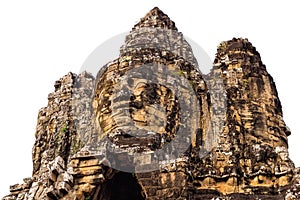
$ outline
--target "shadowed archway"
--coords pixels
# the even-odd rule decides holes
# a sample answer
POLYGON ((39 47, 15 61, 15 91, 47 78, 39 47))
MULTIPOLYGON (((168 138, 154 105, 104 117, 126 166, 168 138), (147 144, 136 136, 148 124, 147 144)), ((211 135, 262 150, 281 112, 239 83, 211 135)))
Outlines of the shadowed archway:
POLYGON ((115 174, 113 178, 107 181, 102 185, 100 193, 100 197, 97 199, 104 200, 144 200, 145 196, 140 185, 139 185, 135 176, 131 173, 121 172, 119 172, 115 174))

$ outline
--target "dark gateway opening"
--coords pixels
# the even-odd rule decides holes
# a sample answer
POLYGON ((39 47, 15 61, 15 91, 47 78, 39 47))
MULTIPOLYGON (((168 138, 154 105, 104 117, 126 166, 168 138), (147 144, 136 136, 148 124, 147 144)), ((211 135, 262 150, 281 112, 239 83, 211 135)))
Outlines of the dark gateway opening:
POLYGON ((103 184, 100 194, 100 200, 144 200, 145 196, 140 185, 138 183, 133 173, 120 172, 116 174, 115 173, 114 177, 103 184))

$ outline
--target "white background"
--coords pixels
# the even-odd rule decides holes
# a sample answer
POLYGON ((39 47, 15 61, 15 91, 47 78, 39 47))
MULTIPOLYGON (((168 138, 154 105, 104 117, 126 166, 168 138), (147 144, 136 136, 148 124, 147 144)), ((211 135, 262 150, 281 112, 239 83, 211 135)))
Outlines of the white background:
POLYGON ((298 117, 300 110, 298 102, 299 80, 299 62, 300 32, 298 28, 300 16, 298 1, 264 1, 258 0, 246 1, 218 1, 210 0, 203 1, 155 0, 117 1, 67 1, 56 0, 48 1, 15 1, 0 1, 0 62, 1 72, 0 85, 1 89, 0 118, 1 125, 0 134, 0 198, 8 192, 9 185, 21 182, 22 178, 31 176, 32 165, 31 150, 34 143, 34 135, 38 110, 47 105, 47 95, 54 90, 53 83, 59 78, 70 71, 77 73, 88 55, 99 45, 113 36, 127 31, 154 6, 158 6, 175 22, 178 29, 205 49, 213 61, 219 42, 237 37, 244 37, 249 39, 261 54, 262 59, 268 70, 275 80, 283 108, 285 121, 292 131, 292 136, 289 137, 290 155, 296 166, 300 166, 299 150, 300 128, 298 117))

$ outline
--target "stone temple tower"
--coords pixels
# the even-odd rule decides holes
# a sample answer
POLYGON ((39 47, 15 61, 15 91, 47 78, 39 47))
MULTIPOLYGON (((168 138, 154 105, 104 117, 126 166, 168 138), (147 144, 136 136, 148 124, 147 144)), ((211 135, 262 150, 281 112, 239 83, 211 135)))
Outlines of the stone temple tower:
MULTIPOLYGON (((191 47, 177 30, 174 23, 163 13, 158 8, 154 8, 135 26, 127 37, 125 43, 121 48, 119 58, 109 63, 100 70, 96 79, 95 95, 93 103, 96 117, 96 124, 100 138, 107 137, 115 145, 109 145, 116 147, 117 151, 143 153, 133 157, 146 165, 136 166, 132 170, 148 170, 164 161, 174 160, 187 152, 191 145, 196 146, 197 141, 207 134, 210 121, 208 91, 204 80, 197 66, 197 62, 193 55, 191 47), (145 164, 146 160, 151 161, 145 164)), ((120 164, 125 162, 121 160, 120 164)))
POLYGON ((41 109, 39 113, 35 144, 33 148, 33 177, 24 179, 24 183, 11 186, 11 194, 2 199, 72 199, 84 200, 177 199, 300 199, 300 170, 295 167, 288 155, 288 137, 291 133, 283 120, 281 105, 273 79, 268 73, 255 47, 247 39, 237 38, 219 44, 210 74, 202 74, 192 48, 167 15, 156 7, 138 22, 127 36, 124 43, 120 48, 119 57, 103 66, 99 66, 99 71, 96 77, 84 72, 78 75, 71 73, 55 82, 55 91, 48 96, 49 102, 47 107, 41 109))

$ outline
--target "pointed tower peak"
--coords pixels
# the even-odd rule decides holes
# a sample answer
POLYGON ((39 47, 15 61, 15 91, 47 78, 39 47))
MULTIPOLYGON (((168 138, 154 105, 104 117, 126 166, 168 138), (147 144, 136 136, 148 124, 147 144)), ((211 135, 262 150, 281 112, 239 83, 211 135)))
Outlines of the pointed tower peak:
POLYGON ((140 19, 139 23, 136 24, 133 29, 138 29, 144 27, 161 28, 175 30, 177 31, 177 29, 174 22, 164 13, 157 7, 155 7, 147 13, 144 17, 140 19))
POLYGON ((233 38, 233 39, 223 42, 220 43, 218 47, 218 50, 228 51, 239 50, 252 50, 256 51, 255 47, 252 44, 247 38, 233 38))
POLYGON ((246 59, 246 57, 250 57, 248 58, 253 62, 261 63, 258 65, 262 65, 262 64, 259 52, 256 49, 252 44, 247 38, 233 38, 233 39, 226 41, 222 42, 218 45, 215 63, 220 63, 223 59, 224 63, 226 59, 241 60, 246 59))
POLYGON ((152 15, 158 15, 156 16, 162 15, 166 15, 164 12, 157 7, 155 7, 149 11, 145 16, 152 15))
POLYGON ((159 13, 157 12, 164 13, 157 7, 155 7, 149 11, 146 15, 148 15, 150 13, 159 13))

